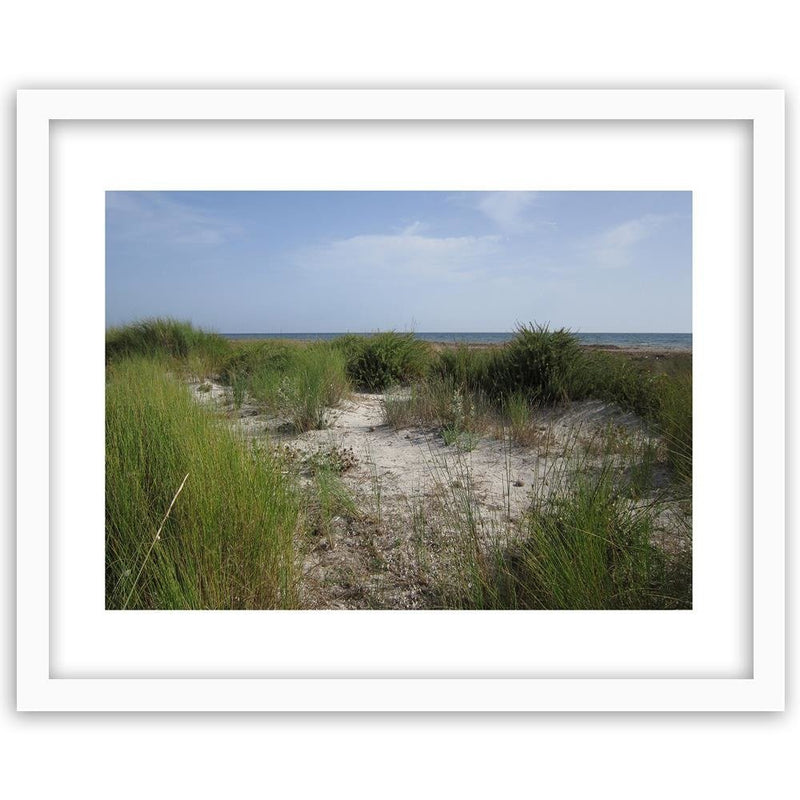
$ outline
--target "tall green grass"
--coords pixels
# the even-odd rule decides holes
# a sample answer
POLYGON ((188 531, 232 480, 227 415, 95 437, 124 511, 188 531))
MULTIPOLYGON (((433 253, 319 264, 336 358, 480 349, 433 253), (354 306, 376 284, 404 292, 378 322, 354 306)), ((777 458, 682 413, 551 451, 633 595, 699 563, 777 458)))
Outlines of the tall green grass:
POLYGON ((436 589, 442 607, 474 609, 674 609, 691 607, 691 558, 689 553, 666 554, 654 541, 659 517, 674 502, 662 496, 644 500, 630 493, 630 476, 616 464, 610 450, 599 465, 592 465, 580 447, 577 431, 566 458, 554 459, 542 480, 536 482, 529 511, 519 524, 487 516, 476 495, 469 467, 462 460, 439 476, 441 506, 428 510, 429 526, 448 532, 441 545, 449 567, 438 572, 436 589))
POLYGON ((106 332, 106 363, 130 356, 166 356, 182 361, 185 366, 192 367, 194 372, 203 373, 198 377, 205 377, 218 369, 230 351, 230 343, 218 334, 200 330, 190 323, 169 318, 151 318, 123 326, 109 328, 106 332))
POLYGON ((281 372, 288 368, 292 361, 295 352, 304 345, 286 340, 256 340, 235 342, 220 369, 220 379, 227 383, 232 382, 234 376, 247 377, 255 373, 264 371, 281 372))
POLYGON ((231 385, 235 404, 240 406, 246 393, 258 404, 275 414, 286 417, 296 433, 327 427, 329 408, 337 406, 350 390, 344 354, 326 342, 318 342, 306 345, 292 345, 282 342, 260 342, 242 347, 228 359, 220 376, 231 385))
POLYGON ((437 376, 451 379, 465 390, 489 392, 490 386, 490 373, 498 356, 499 348, 471 348, 461 342, 453 346, 445 347, 437 355, 431 366, 431 373, 437 376))
POLYGON ((168 373, 164 361, 133 357, 115 362, 108 368, 106 394, 106 608, 213 609, 289 608, 297 605, 292 539, 299 522, 299 504, 291 486, 269 454, 246 447, 228 428, 193 401, 186 387, 168 373), (174 503, 158 537, 157 532, 174 499, 174 503), (185 485, 176 499, 176 492, 187 474, 185 485))
POLYGON ((663 607, 665 564, 663 553, 652 544, 654 518, 653 507, 625 498, 619 489, 611 469, 606 463, 597 474, 577 473, 572 477, 566 489, 545 503, 534 505, 528 516, 526 540, 509 556, 504 576, 504 592, 515 607, 558 609, 637 609, 663 607))
POLYGON ((683 485, 691 485, 692 467, 692 384, 691 356, 685 354, 668 359, 662 364, 655 362, 638 362, 628 356, 612 353, 592 352, 587 355, 586 364, 587 383, 591 396, 616 403, 624 409, 635 413, 654 426, 662 435, 666 449, 667 459, 674 477, 683 485))
POLYGON ((440 352, 431 369, 432 374, 456 383, 467 391, 480 394, 491 401, 495 408, 509 423, 520 441, 526 438, 523 422, 526 410, 537 405, 549 405, 592 398, 618 404, 623 410, 635 413, 662 432, 667 446, 668 460, 675 476, 684 484, 691 481, 692 441, 692 389, 690 356, 678 356, 660 361, 641 361, 624 354, 582 348, 576 337, 564 329, 550 331, 546 326, 532 324, 519 326, 513 339, 501 347, 486 349, 473 349, 461 346, 440 352))
POLYGON ((662 431, 667 451, 667 457, 674 474, 684 485, 691 485, 692 477, 692 374, 687 373, 662 381, 658 413, 658 423, 662 431))

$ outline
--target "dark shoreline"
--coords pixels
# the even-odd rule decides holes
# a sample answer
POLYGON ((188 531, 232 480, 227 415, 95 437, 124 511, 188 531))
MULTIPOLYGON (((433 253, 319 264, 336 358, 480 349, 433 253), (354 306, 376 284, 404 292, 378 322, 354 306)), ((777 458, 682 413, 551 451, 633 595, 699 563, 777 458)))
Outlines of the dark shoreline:
MULTIPOLYGON (((587 350, 598 351, 641 357, 652 357, 656 359, 680 356, 691 356, 693 352, 691 348, 672 347, 668 348, 643 345, 629 347, 612 344, 594 344, 580 343, 581 347, 587 350)), ((442 350, 463 347, 472 350, 485 350, 503 347, 506 342, 472 342, 445 340, 440 341, 424 339, 437 352, 442 350)), ((328 340, 310 337, 303 338, 272 336, 268 337, 239 335, 238 336, 222 335, 233 344, 260 341, 289 341, 294 343, 303 344, 328 340)))

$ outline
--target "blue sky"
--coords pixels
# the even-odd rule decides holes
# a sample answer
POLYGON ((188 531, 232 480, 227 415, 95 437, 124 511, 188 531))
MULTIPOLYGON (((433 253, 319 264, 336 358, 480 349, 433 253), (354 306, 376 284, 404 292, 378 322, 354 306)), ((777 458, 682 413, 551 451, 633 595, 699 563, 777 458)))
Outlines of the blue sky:
POLYGON ((692 213, 691 192, 385 192, 106 192, 106 321, 110 326, 152 316, 173 316, 219 332, 322 332, 383 330, 454 331, 508 331, 518 323, 536 322, 588 332, 691 332, 691 263, 692 213))

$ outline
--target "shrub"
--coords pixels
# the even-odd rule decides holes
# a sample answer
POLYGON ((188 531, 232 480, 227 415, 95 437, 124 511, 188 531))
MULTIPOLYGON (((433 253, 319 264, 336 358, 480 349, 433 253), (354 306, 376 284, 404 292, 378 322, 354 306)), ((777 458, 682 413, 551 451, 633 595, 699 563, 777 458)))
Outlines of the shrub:
POLYGON ((430 364, 430 349, 427 343, 415 338, 412 333, 400 333, 389 331, 365 337, 351 334, 335 339, 332 346, 345 354, 347 372, 354 385, 367 391, 374 392, 383 391, 390 386, 411 381, 425 375, 430 364))
POLYGON ((577 339, 565 329, 551 331, 545 326, 538 325, 518 327, 515 337, 500 350, 487 366, 487 392, 497 400, 519 393, 524 394, 531 402, 553 403, 583 397, 586 391, 582 373, 584 365, 584 353, 577 339))

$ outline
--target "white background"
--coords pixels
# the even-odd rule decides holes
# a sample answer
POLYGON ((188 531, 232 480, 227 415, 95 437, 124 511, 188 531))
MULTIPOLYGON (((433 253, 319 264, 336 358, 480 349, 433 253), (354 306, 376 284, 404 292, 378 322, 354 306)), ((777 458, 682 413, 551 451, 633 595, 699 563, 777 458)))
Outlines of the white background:
MULTIPOLYGON (((564 88, 620 87, 785 88, 788 93, 788 141, 792 145, 793 108, 800 83, 787 4, 771 2, 742 6, 677 1, 664 6, 625 2, 547 4, 543 9, 531 3, 421 3, 410 1, 398 6, 369 3, 293 3, 291 12, 262 3, 190 4, 26 3, 6 12, 0 57, 4 89, 2 233, 6 263, 8 365, 13 365, 13 182, 14 92, 15 88, 126 87, 430 86, 564 88)), ((782 715, 567 715, 406 717, 65 715, 17 715, 13 710, 13 543, 5 537, 1 734, 5 781, 20 782, 12 797, 79 793, 82 797, 213 796, 259 792, 342 797, 475 796, 521 791, 546 797, 591 795, 595 797, 788 796, 797 790, 791 734, 799 734, 791 687, 796 673, 790 634, 788 711, 782 715)), ((3 507, 13 531, 13 448, 4 443, 3 507)), ((789 231, 797 221, 791 201, 796 189, 796 160, 789 154, 789 231)), ((13 383, 3 395, 10 445, 13 383)), ((797 605, 789 582, 791 629, 797 605)))

